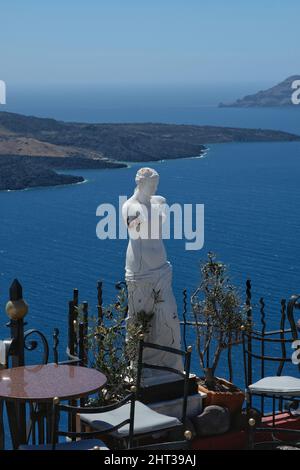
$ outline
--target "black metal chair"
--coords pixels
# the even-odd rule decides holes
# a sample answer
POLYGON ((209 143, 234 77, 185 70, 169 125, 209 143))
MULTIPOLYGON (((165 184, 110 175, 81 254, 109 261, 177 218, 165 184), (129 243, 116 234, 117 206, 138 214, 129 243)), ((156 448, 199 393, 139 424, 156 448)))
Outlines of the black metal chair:
MULTIPOLYGON (((292 329, 286 330, 280 330, 262 333, 255 331, 243 331, 243 351, 246 389, 246 397, 247 411, 250 411, 254 397, 260 398, 261 404, 261 414, 265 415, 265 399, 272 399, 272 426, 266 427, 260 426, 256 428, 256 422, 252 417, 249 421, 249 448, 255 448, 254 439, 254 433, 259 432, 269 432, 274 445, 278 444, 275 434, 277 432, 295 434, 296 439, 300 440, 300 430, 292 431, 289 429, 276 428, 276 415, 277 411, 283 412, 283 405, 285 401, 294 402, 300 401, 300 378, 289 375, 283 376, 282 374, 285 364, 293 364, 291 347, 295 339, 295 333, 292 329), (254 383, 252 379, 253 371, 253 360, 260 360, 260 379, 254 383), (267 375, 267 365, 271 363, 278 365, 275 375, 267 375), (273 355, 273 351, 280 347, 281 355, 273 355), (272 354, 267 354, 267 345, 272 349, 272 354), (286 353, 290 349, 290 358, 286 353), (288 333, 289 337, 285 337, 288 333)), ((299 375, 299 367, 295 366, 296 375, 299 375)))
MULTIPOLYGON (((163 434, 173 431, 178 431, 183 436, 185 431, 188 396, 191 355, 192 348, 190 347, 185 351, 162 346, 156 344, 144 342, 143 336, 139 341, 137 374, 137 397, 140 398, 141 387, 142 371, 146 368, 171 372, 178 375, 183 378, 183 391, 182 395, 183 401, 181 419, 156 412, 140 401, 136 401, 133 440, 137 441, 155 434, 163 432, 163 434), (174 354, 184 357, 184 370, 180 371, 169 367, 147 364, 143 362, 143 352, 145 348, 165 351, 174 354)), ((128 416, 129 410, 125 405, 115 412, 109 412, 104 415, 82 414, 80 416, 82 423, 100 432, 109 426, 113 426, 114 422, 121 417, 124 418, 128 416)), ((128 440, 128 428, 123 427, 111 433, 114 438, 120 440, 128 440)))
POLYGON ((300 450, 300 436, 299 434, 300 430, 290 429, 285 429, 281 428, 277 430, 280 434, 287 435, 289 439, 281 440, 276 437, 275 430, 269 427, 256 426, 256 421, 254 418, 250 418, 248 424, 249 433, 248 436, 248 449, 251 450, 300 450), (260 433, 267 434, 271 433, 272 440, 261 440, 257 442, 256 438, 260 433), (295 440, 290 440, 291 436, 295 436, 295 440))
POLYGON ((136 394, 133 386, 131 393, 122 400, 115 404, 107 406, 97 407, 79 407, 61 404, 57 397, 53 399, 52 434, 51 438, 52 444, 32 445, 21 445, 18 450, 24 450, 33 451, 38 450, 42 451, 47 450, 65 450, 69 451, 76 450, 109 450, 106 444, 101 441, 99 437, 103 438, 108 434, 121 428, 128 428, 127 449, 132 447, 135 408, 136 394), (124 406, 129 406, 129 413, 126 419, 121 418, 121 421, 115 423, 111 426, 96 431, 63 431, 59 429, 60 413, 65 412, 72 416, 81 414, 79 413, 92 414, 97 413, 98 415, 105 414, 112 412, 124 406), (59 435, 69 439, 69 441, 63 442, 59 442, 59 435))

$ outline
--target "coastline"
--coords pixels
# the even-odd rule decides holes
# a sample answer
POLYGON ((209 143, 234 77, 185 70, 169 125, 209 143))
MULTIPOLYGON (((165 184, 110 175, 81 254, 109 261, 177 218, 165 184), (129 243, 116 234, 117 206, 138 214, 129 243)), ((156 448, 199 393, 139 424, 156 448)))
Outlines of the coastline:
POLYGON ((85 180, 72 183, 65 183, 53 185, 43 186, 36 186, 28 187, 21 189, 0 189, 0 194, 3 193, 8 193, 25 192, 37 190, 50 189, 62 188, 64 187, 75 186, 85 184, 89 182, 89 179, 85 178, 83 179, 85 180))
POLYGON ((66 122, 11 113, 0 112, 0 125, 2 132, 0 139, 0 191, 11 191, 35 188, 71 185, 83 182, 84 178, 80 174, 72 176, 72 170, 105 169, 125 168, 132 164, 146 165, 151 162, 161 162, 179 159, 198 159, 205 158, 209 150, 208 145, 228 143, 299 142, 300 136, 289 132, 259 128, 248 128, 207 125, 151 123, 93 124, 66 122))
POLYGON ((100 170, 121 168, 127 166, 123 163, 118 163, 113 161, 95 160, 84 158, 76 158, 64 157, 60 158, 56 157, 39 157, 10 155, 6 156, 0 155, 0 191, 19 191, 37 188, 48 187, 64 186, 83 183, 85 178, 79 174, 75 175, 71 171, 78 170, 98 169, 100 170))
MULTIPOLYGON (((148 163, 163 163, 170 160, 189 159, 198 159, 205 158, 210 148, 203 146, 204 148, 199 155, 187 157, 183 156, 159 160, 135 161, 125 161, 115 160, 113 161, 107 160, 108 166, 99 168, 91 166, 96 161, 89 161, 89 166, 84 167, 79 164, 77 168, 73 160, 69 168, 68 166, 68 158, 63 158, 63 169, 54 166, 50 169, 57 175, 64 175, 67 177, 80 178, 84 178, 82 181, 63 182, 55 184, 51 182, 49 184, 30 186, 22 188, 8 189, 0 188, 0 192, 14 192, 27 191, 37 189, 41 189, 71 186, 83 184, 88 182, 88 179, 87 179, 82 176, 72 174, 72 170, 96 170, 103 171, 112 169, 117 170, 126 168, 130 168, 134 165, 145 165, 148 163)), ((32 160, 38 157, 16 157, 19 158, 30 159, 32 160)), ((48 157, 45 157, 46 160, 52 159, 48 157)))
MULTIPOLYGON (((145 165, 153 163, 164 163, 167 161, 175 160, 192 159, 202 159, 206 158, 209 152, 210 148, 206 147, 199 155, 187 157, 181 157, 168 159, 143 161, 128 162, 124 161, 115 161, 115 163, 119 163, 123 165, 119 167, 118 166, 111 168, 73 168, 67 169, 60 171, 54 168, 54 170, 57 170, 57 174, 66 174, 65 171, 68 171, 68 176, 76 176, 72 174, 72 170, 92 170, 96 171, 115 170, 130 168, 135 165, 145 165)), ((35 190, 47 189, 52 188, 60 188, 85 184, 89 182, 89 178, 81 177, 85 179, 81 181, 72 182, 68 183, 55 184, 43 185, 32 186, 20 189, 0 189, 0 193, 21 192, 35 190)))

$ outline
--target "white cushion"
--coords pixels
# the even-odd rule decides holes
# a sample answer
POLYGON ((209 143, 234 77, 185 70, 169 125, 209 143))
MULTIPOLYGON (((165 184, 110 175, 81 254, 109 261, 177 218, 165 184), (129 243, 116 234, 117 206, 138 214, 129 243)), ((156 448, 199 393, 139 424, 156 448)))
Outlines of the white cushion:
POLYGON ((271 377, 266 377, 251 385, 249 387, 250 392, 253 392, 259 394, 278 394, 288 396, 300 395, 300 379, 294 377, 286 376, 273 376, 271 377))
MULTIPOLYGON (((162 414, 156 412, 147 406, 136 400, 135 407, 134 434, 141 434, 159 431, 180 425, 180 421, 176 417, 172 417, 162 414)), ((129 418, 130 414, 130 404, 128 403, 119 408, 112 411, 103 413, 83 414, 80 415, 81 420, 93 428, 100 431, 104 431, 119 424, 129 418)), ((119 437, 126 437, 129 433, 129 424, 128 424, 111 433, 119 437)))

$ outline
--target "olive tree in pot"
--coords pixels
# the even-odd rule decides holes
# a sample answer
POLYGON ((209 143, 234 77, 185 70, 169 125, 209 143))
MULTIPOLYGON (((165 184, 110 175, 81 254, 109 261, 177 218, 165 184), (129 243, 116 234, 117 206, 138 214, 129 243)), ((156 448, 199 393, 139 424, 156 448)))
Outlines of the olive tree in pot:
POLYGON ((191 299, 196 333, 196 342, 201 368, 204 374, 204 378, 199 378, 199 390, 207 394, 205 405, 215 405, 226 406, 232 413, 241 409, 244 399, 244 393, 237 387, 227 380, 215 376, 222 352, 227 349, 229 353, 229 361, 231 361, 231 348, 241 342, 241 327, 246 324, 246 310, 241 304, 237 290, 231 283, 227 274, 227 267, 222 263, 216 260, 216 256, 212 253, 208 253, 208 260, 201 264, 201 281, 199 286, 193 294, 191 299))

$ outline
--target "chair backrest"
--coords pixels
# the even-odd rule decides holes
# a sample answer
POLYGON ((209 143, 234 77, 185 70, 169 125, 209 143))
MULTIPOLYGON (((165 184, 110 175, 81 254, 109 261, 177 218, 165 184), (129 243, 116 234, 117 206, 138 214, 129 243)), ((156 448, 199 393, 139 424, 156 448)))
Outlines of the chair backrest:
POLYGON ((134 427, 135 401, 136 401, 136 387, 131 387, 131 393, 117 403, 110 405, 99 407, 80 407, 61 404, 58 398, 53 398, 53 414, 52 437, 52 449, 55 450, 55 447, 58 441, 58 436, 64 436, 72 439, 81 438, 94 438, 108 434, 126 425, 129 425, 128 448, 132 447, 134 427), (110 427, 103 431, 96 431, 88 432, 84 431, 80 432, 70 431, 63 431, 59 429, 60 412, 67 412, 69 415, 74 416, 80 413, 89 414, 97 413, 98 414, 109 412, 119 408, 129 403, 130 403, 130 411, 129 418, 112 427, 110 427))
POLYGON ((287 363, 293 363, 292 354, 293 354, 292 345, 295 341, 294 337, 285 337, 287 331, 282 330, 267 332, 263 334, 257 331, 243 331, 242 337, 243 339, 243 353, 245 377, 245 382, 246 388, 252 383, 253 359, 260 361, 260 378, 264 378, 266 371, 266 363, 278 363, 276 375, 280 376, 282 374, 284 367, 287 363), (267 354, 267 345, 276 353, 273 355, 267 354), (278 355, 276 350, 280 347, 281 354, 278 355))
POLYGON ((184 379, 183 390, 183 401, 181 421, 184 426, 186 421, 187 405, 189 390, 189 383, 191 360, 192 347, 190 345, 186 351, 181 350, 156 344, 143 341, 145 340, 142 334, 139 341, 138 355, 137 374, 137 395, 139 396, 140 392, 142 375, 143 369, 151 369, 170 372, 176 374, 180 376, 184 379), (158 365, 150 364, 143 362, 143 353, 146 348, 149 349, 159 350, 173 354, 181 356, 184 360, 184 367, 183 371, 178 370, 171 367, 164 366, 158 365))
POLYGON ((288 426, 284 427, 280 426, 276 427, 275 424, 272 426, 267 426, 257 425, 254 418, 250 418, 248 422, 248 450, 299 450, 299 429, 293 428, 289 429, 288 426), (264 435, 257 438, 257 434, 261 434, 264 435))

